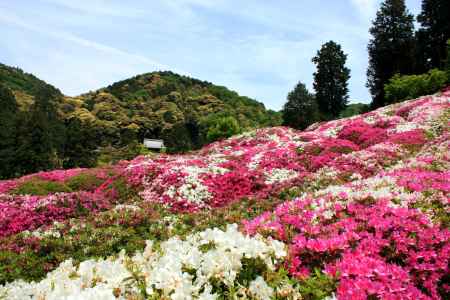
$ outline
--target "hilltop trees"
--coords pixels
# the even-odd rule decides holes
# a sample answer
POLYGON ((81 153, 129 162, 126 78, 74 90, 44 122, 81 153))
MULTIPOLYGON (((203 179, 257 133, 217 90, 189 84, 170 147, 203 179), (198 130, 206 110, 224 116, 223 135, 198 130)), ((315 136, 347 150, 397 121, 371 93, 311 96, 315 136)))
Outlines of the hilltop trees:
POLYGON ((446 0, 422 0, 422 10, 417 19, 421 26, 417 33, 417 43, 419 47, 418 52, 418 60, 419 62, 418 71, 424 72, 433 68, 444 68, 446 60, 446 45, 447 41, 450 37, 450 1, 446 0))
POLYGON ((414 37, 413 16, 408 11, 403 0, 385 0, 381 5, 376 17, 370 30, 372 37, 368 45, 369 59, 369 67, 367 73, 368 79, 367 84, 372 95, 372 108, 376 108, 386 104, 384 92, 384 85, 395 73, 409 74, 413 71, 414 61, 414 37))
POLYGON ((0 134, 0 179, 7 178, 14 175, 15 165, 16 139, 17 130, 16 126, 17 114, 17 109, 18 111, 16 100, 10 89, 5 86, 0 84, 0 134))
POLYGON ((283 125, 298 129, 304 129, 319 119, 318 112, 317 104, 314 95, 309 92, 306 87, 303 83, 299 82, 295 87, 294 90, 289 93, 287 97, 287 101, 282 109, 283 125))
POLYGON ((348 81, 350 77, 350 70, 345 66, 347 55, 342 51, 341 46, 333 41, 329 41, 323 45, 312 60, 317 65, 317 70, 314 74, 314 81, 313 85, 316 92, 316 98, 318 107, 320 112, 325 119, 329 119, 336 118, 342 110, 346 107, 348 100, 348 81))
POLYGON ((341 46, 333 41, 329 41, 323 45, 312 60, 318 68, 314 74, 314 80, 313 84, 316 94, 311 94, 303 83, 299 82, 294 89, 288 94, 287 101, 282 110, 283 125, 292 127, 298 129, 304 129, 316 122, 323 119, 327 120, 337 118, 342 110, 346 107, 348 100, 348 81, 350 77, 350 70, 345 66, 347 55, 342 51, 341 46))

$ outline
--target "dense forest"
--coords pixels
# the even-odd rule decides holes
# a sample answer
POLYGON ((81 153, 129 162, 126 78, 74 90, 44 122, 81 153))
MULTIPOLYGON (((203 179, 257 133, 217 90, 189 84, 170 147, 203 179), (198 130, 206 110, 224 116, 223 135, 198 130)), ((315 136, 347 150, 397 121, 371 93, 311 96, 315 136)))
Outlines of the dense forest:
POLYGON ((19 69, 0 64, 0 89, 2 105, 7 105, 8 109, 3 110, 0 119, 1 127, 9 129, 2 131, 2 164, 12 166, 2 169, 1 177, 11 177, 35 171, 57 168, 88 167, 98 164, 112 162, 122 159, 130 159, 147 150, 142 147, 143 138, 156 138, 163 139, 169 152, 182 152, 199 148, 207 143, 253 128, 279 125, 281 121, 281 114, 265 108, 263 104, 221 86, 169 72, 156 72, 139 75, 113 84, 104 88, 75 97, 64 96, 59 90, 34 76, 19 69))

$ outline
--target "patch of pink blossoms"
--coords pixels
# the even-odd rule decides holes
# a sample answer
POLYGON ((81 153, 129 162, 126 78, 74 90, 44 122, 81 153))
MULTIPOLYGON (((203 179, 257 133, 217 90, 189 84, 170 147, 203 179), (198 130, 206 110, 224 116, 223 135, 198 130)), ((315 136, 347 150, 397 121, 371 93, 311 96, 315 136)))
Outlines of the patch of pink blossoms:
POLYGON ((438 95, 430 96, 385 107, 360 116, 323 123, 315 124, 303 132, 281 127, 255 130, 230 139, 214 143, 197 152, 185 155, 162 155, 155 159, 140 156, 131 162, 124 173, 129 182, 143 189, 141 195, 146 201, 163 203, 176 210, 190 210, 222 206, 245 197, 265 197, 287 187, 302 185, 306 182, 322 182, 327 173, 335 183, 348 182, 358 178, 367 178, 408 157, 430 141, 428 136, 437 120, 450 106, 450 90, 438 95))

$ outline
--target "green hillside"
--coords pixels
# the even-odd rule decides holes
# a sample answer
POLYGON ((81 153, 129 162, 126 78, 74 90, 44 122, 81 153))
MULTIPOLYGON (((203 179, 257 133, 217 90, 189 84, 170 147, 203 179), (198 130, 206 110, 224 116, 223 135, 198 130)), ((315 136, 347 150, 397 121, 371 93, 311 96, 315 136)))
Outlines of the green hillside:
POLYGON ((76 115, 81 118, 92 117, 106 135, 103 142, 118 145, 129 144, 130 138, 140 140, 146 137, 164 139, 169 149, 181 151, 199 148, 208 141, 206 137, 209 127, 218 119, 228 116, 234 117, 238 122, 241 130, 264 126, 278 125, 281 121, 279 114, 265 109, 263 104, 247 97, 240 96, 235 92, 221 86, 169 72, 155 72, 140 75, 113 84, 105 88, 74 98, 67 98, 63 111, 76 115))
MULTIPOLYGON (((33 75, 26 73, 18 68, 0 64, 0 87, 11 91, 17 103, 17 116, 6 122, 17 122, 17 133, 10 133, 17 136, 16 147, 25 156, 18 161, 28 161, 27 168, 21 168, 13 173, 17 175, 48 167, 29 167, 38 158, 29 156, 30 149, 35 147, 36 130, 48 128, 41 132, 52 143, 46 151, 51 154, 51 168, 84 166, 91 167, 98 163, 108 163, 123 159, 131 159, 143 152, 142 141, 145 137, 163 139, 169 152, 181 152, 197 149, 210 142, 253 128, 280 125, 281 115, 265 108, 263 104, 253 99, 242 96, 222 86, 176 74, 168 71, 142 74, 75 97, 64 96, 59 90, 33 75), (42 124, 30 124, 32 118, 41 120, 42 124)), ((0 99, 6 103, 11 100, 0 99)))
POLYGON ((33 101, 33 99, 39 89, 45 86, 49 87, 55 95, 62 96, 62 93, 56 88, 48 84, 44 81, 38 78, 32 74, 25 72, 19 68, 15 67, 11 67, 0 63, 0 84, 8 88, 13 92, 20 107, 25 110, 29 108, 29 106, 33 101))

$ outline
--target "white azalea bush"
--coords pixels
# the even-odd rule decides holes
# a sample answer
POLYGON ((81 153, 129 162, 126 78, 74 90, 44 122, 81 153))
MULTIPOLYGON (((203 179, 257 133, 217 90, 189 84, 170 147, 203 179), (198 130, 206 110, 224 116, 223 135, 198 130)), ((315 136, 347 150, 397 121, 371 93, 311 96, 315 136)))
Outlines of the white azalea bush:
POLYGON ((76 267, 71 259, 65 261, 55 270, 47 274, 46 278, 39 282, 16 281, 0 287, 0 299, 43 299, 47 300, 60 299, 141 299, 145 298, 158 299, 217 299, 221 297, 231 298, 238 295, 252 299, 270 299, 279 290, 287 288, 269 285, 263 277, 276 274, 275 268, 287 255, 285 245, 281 242, 256 235, 252 237, 246 236, 238 231, 237 225, 227 225, 225 232, 216 228, 210 229, 190 235, 184 240, 174 237, 156 246, 152 241, 148 241, 144 251, 138 252, 133 256, 128 256, 122 251, 118 256, 105 259, 83 261, 76 267))

